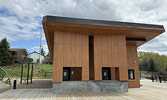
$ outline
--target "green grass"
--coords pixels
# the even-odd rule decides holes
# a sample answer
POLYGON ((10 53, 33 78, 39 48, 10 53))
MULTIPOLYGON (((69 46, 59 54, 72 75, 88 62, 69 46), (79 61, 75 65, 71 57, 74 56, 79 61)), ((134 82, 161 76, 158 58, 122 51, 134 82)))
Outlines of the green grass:
POLYGON ((148 79, 152 78, 151 77, 151 75, 147 73, 141 72, 141 77, 148 79))
POLYGON ((141 77, 146 78, 150 78, 152 76, 148 74, 142 74, 141 77))
MULTIPOLYGON (((20 78, 21 74, 21 66, 23 65, 19 64, 16 64, 18 65, 6 66, 2 66, 2 69, 3 67, 12 79, 12 77, 19 78, 20 78)), ((40 72, 37 71, 39 70, 35 70, 38 68, 35 68, 39 65, 34 65, 34 77, 40 78, 44 78, 44 73, 47 72, 52 72, 53 65, 47 64, 41 64, 40 67, 40 72)), ((26 65, 24 66, 23 74, 23 78, 26 78, 27 76, 27 72, 28 68, 26 67, 25 66, 28 66, 26 65)), ((53 76, 46 74, 49 76, 46 78, 50 78, 53 76)), ((29 75, 31 75, 31 66, 30 69, 29 75)))
MULTIPOLYGON (((41 78, 45 78, 44 77, 45 72, 52 72, 53 65, 47 64, 41 64, 40 69, 41 72, 40 72, 36 74, 35 73, 35 77, 41 78)), ((51 75, 47 74, 47 78, 51 78, 53 76, 51 75)))

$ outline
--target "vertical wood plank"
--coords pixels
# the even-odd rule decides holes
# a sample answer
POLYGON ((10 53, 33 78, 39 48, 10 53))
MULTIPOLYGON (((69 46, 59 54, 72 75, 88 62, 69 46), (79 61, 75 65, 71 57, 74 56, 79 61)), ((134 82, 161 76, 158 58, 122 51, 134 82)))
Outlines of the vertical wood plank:
POLYGON ((101 48, 100 35, 95 35, 94 38, 94 79, 97 80, 101 80, 102 79, 101 76, 102 75, 101 68, 101 48))
POLYGON ((120 80, 125 81, 129 80, 128 79, 128 75, 127 64, 127 58, 126 47, 126 43, 125 36, 123 35, 119 35, 118 38, 118 51, 117 49, 118 53, 117 53, 119 60, 118 59, 119 72, 120 80))
POLYGON ((119 36, 115 35, 112 35, 110 39, 111 43, 111 50, 112 48, 111 53, 111 58, 112 56, 111 60, 112 58, 112 63, 113 67, 118 67, 118 59, 119 61, 118 54, 118 38, 117 37, 119 36))
POLYGON ((82 55, 82 67, 83 65, 82 70, 82 79, 83 81, 88 80, 89 80, 89 49, 88 45, 89 47, 88 42, 88 35, 82 35, 82 40, 81 38, 82 42, 82 48, 81 46, 82 55))
POLYGON ((64 37, 63 31, 55 31, 54 34, 54 41, 55 39, 54 43, 63 43, 64 41, 63 37, 64 37))
POLYGON ((76 37, 75 33, 71 33, 71 64, 69 65, 74 66, 76 66, 76 61, 75 56, 76 58, 75 54, 76 56, 76 43, 75 39, 76 41, 76 37))
POLYGON ((107 35, 107 51, 108 49, 107 53, 108 65, 111 67, 113 67, 113 63, 112 65, 113 62, 112 59, 114 59, 112 55, 112 45, 111 36, 113 35, 107 35))
POLYGON ((115 71, 115 67, 111 67, 111 80, 115 80, 116 78, 114 77, 116 77, 115 73, 116 75, 115 71))
POLYGON ((100 39, 101 41, 101 55, 102 53, 101 58, 101 66, 105 67, 109 67, 108 61, 107 57, 108 59, 107 55, 108 57, 107 52, 108 52, 107 47, 107 35, 102 35, 100 39))

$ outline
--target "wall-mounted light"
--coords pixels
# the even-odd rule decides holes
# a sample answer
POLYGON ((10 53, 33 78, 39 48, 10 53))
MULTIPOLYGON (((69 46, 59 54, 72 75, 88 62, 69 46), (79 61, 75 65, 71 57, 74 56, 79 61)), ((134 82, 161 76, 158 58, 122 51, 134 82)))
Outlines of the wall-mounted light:
POLYGON ((134 61, 135 65, 137 62, 138 61, 134 61))
POLYGON ((74 74, 74 71, 72 71, 71 74, 74 74))

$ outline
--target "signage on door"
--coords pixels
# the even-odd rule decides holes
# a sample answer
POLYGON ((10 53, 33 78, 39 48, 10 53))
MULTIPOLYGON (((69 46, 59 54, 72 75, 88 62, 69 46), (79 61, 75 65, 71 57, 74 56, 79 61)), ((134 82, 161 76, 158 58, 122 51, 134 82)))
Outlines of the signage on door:
POLYGON ((106 74, 108 73, 104 72, 104 76, 108 75, 106 74))
POLYGON ((64 76, 68 75, 66 74, 68 73, 64 72, 64 76))

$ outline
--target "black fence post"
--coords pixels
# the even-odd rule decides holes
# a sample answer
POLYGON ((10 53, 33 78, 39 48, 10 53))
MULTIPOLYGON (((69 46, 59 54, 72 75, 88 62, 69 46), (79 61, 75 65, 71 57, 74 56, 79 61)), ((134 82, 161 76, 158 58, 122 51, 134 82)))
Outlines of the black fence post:
POLYGON ((23 65, 22 63, 21 72, 21 77, 20 84, 22 84, 22 80, 23 74, 23 65))
POLYGON ((13 89, 16 89, 16 82, 17 84, 16 80, 14 80, 13 89))
POLYGON ((28 66, 27 77, 27 83, 28 85, 29 75, 29 64, 28 62, 28 66))
POLYGON ((33 71, 33 65, 32 63, 31 75, 31 83, 32 83, 33 71))

